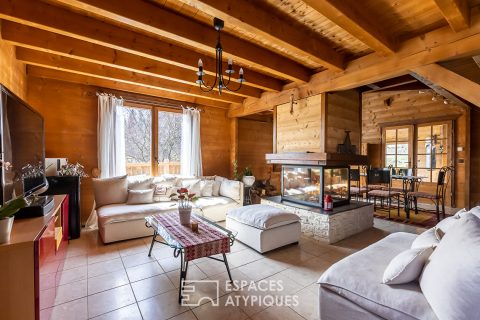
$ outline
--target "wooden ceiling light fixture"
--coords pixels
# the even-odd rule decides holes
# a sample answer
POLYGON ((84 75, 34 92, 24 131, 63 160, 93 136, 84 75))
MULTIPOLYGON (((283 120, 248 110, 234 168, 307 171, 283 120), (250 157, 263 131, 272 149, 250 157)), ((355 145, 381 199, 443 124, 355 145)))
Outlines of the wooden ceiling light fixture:
POLYGON ((222 57, 223 51, 221 43, 220 35, 221 31, 224 27, 224 21, 218 18, 214 18, 214 27, 218 33, 216 48, 216 68, 215 79, 214 83, 210 86, 205 83, 203 79, 205 73, 203 70, 203 63, 201 59, 198 60, 198 69, 197 73, 196 73, 198 77, 196 81, 202 91, 207 92, 212 91, 217 85, 219 94, 221 96, 222 90, 226 89, 228 91, 234 92, 240 90, 240 89, 245 81, 243 68, 240 68, 239 73, 239 77, 236 81, 240 84, 236 89, 228 88, 231 79, 231 75, 235 72, 233 68, 233 62, 232 58, 228 59, 228 64, 227 69, 224 73, 228 74, 228 80, 226 81, 224 80, 223 71, 223 61, 222 57))

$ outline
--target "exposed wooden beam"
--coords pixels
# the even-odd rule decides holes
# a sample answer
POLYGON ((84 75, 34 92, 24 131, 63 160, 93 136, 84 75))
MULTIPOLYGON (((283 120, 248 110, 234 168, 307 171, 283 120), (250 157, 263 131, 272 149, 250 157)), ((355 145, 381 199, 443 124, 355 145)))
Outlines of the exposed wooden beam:
POLYGON ((480 55, 476 55, 478 56, 473 56, 472 58, 479 68, 480 68, 480 55))
MULTIPOLYGON (((55 0, 76 10, 81 10, 95 16, 122 24, 135 29, 141 30, 184 44, 211 54, 215 53, 215 46, 217 42, 217 34, 212 25, 207 25, 200 23, 195 20, 162 8, 150 2, 141 0, 118 0, 114 1, 94 0, 55 0)), ((268 50, 260 46, 226 33, 222 33, 222 44, 225 55, 231 56, 245 65, 250 65, 260 71, 265 72, 296 82, 307 82, 311 74, 311 70, 281 55, 268 50)), ((214 68, 216 65, 206 65, 207 68, 214 68)))
POLYGON ((437 64, 429 64, 412 69, 411 71, 422 78, 451 92, 480 108, 480 85, 461 76, 437 64))
MULTIPOLYGON (((0 7, 0 18, 81 40, 121 51, 126 52, 181 67, 190 70, 195 78, 195 74, 198 58, 201 57, 207 66, 215 66, 215 59, 209 56, 202 55, 180 46, 163 41, 135 32, 118 27, 107 23, 38 1, 33 2, 26 0, 5 0, 0 7)), ((254 86, 271 90, 278 86, 279 80, 255 71, 245 67, 247 81, 254 86)), ((212 68, 208 68, 207 72, 213 75, 212 68)))
POLYGON ((199 98, 186 95, 163 90, 140 86, 127 83, 94 77, 63 71, 36 66, 28 65, 27 68, 27 75, 32 77, 52 79, 57 80, 94 86, 106 88, 110 88, 123 91, 131 92, 153 96, 188 102, 200 105, 210 106, 224 109, 229 107, 228 103, 203 98, 199 98))
POLYGON ((334 69, 339 69, 343 67, 344 61, 343 56, 334 50, 331 45, 312 32, 308 33, 294 25, 291 21, 279 15, 274 14, 275 11, 261 5, 255 0, 226 0, 222 1, 214 0, 202 0, 198 1, 188 0, 180 0, 183 2, 199 10, 212 16, 218 17, 224 20, 226 24, 239 27, 253 34, 258 35, 272 43, 279 44, 283 47, 302 56, 306 55, 314 61, 326 67, 334 69))
POLYGON ((16 48, 16 59, 28 64, 70 72, 104 79, 123 82, 131 84, 174 92, 192 96, 230 103, 239 103, 243 101, 242 97, 236 96, 226 93, 220 95, 216 92, 202 93, 196 86, 176 82, 169 80, 142 74, 84 61, 25 48, 16 48))
POLYGON ((412 70, 423 65, 460 57, 476 55, 480 53, 480 15, 479 10, 475 10, 475 14, 472 14, 472 24, 470 28, 457 33, 447 26, 438 29, 402 43, 401 48, 396 54, 385 58, 374 53, 358 59, 351 62, 344 72, 338 74, 326 71, 314 75, 308 84, 293 86, 286 86, 282 92, 276 93, 263 93, 261 99, 248 98, 240 105, 233 105, 229 113, 229 117, 239 117, 271 109, 275 106, 288 102, 291 94, 294 94, 296 100, 324 92, 350 89, 406 74, 412 70))
POLYGON ((442 14, 449 24, 453 30, 457 32, 468 28, 470 23, 470 8, 467 0, 434 0, 437 6, 441 10, 442 14))
POLYGON ((391 54, 395 52, 397 47, 393 38, 389 35, 384 27, 377 23, 377 19, 362 7, 362 1, 328 0, 302 0, 307 4, 330 20, 355 37, 363 42, 371 48, 379 53, 387 54, 391 54))
MULTIPOLYGON (((194 82, 196 78, 194 74, 189 70, 172 65, 94 44, 38 29, 7 21, 4 21, 2 25, 2 35, 3 39, 15 45, 22 47, 78 59, 84 61, 91 62, 160 78, 194 86, 199 86, 194 82)), ((244 86, 240 91, 230 93, 243 97, 259 97, 263 90, 248 86, 244 86)), ((212 79, 207 75, 207 81, 212 79)), ((201 93, 199 88, 197 93, 201 93)))

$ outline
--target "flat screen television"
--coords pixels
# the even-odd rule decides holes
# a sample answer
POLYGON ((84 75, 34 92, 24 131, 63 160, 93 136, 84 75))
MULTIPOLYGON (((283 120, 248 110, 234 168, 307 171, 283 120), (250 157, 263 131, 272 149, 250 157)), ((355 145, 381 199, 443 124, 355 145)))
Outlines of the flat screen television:
POLYGON ((0 158, 3 164, 0 168, 1 180, 0 204, 3 204, 11 200, 20 196, 28 196, 34 192, 44 188, 47 184, 45 176, 44 120, 42 116, 22 100, 1 84, 0 87, 0 105, 1 109, 0 116, 0 158), (11 165, 7 167, 7 162, 11 165))

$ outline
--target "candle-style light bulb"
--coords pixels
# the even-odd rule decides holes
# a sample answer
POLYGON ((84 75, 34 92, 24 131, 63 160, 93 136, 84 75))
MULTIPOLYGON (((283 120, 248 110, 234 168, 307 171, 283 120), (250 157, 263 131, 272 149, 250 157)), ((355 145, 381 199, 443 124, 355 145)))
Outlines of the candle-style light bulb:
POLYGON ((239 73, 240 76, 243 76, 244 73, 243 68, 240 68, 239 73))
POLYGON ((198 66, 199 68, 203 67, 203 63, 201 59, 199 59, 198 62, 198 66))
POLYGON ((232 58, 229 58, 228 60, 228 64, 229 66, 233 65, 233 61, 232 58))

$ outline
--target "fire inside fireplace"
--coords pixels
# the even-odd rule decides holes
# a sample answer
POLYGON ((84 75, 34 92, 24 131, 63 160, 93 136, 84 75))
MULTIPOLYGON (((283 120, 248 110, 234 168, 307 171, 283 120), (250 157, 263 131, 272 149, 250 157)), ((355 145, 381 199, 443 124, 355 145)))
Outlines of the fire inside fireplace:
POLYGON ((293 165, 282 165, 282 199, 285 200, 316 207, 323 207, 324 196, 328 194, 332 197, 334 207, 348 204, 350 199, 349 170, 349 166, 315 166, 293 165))

